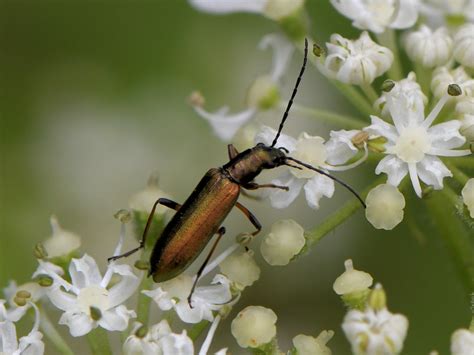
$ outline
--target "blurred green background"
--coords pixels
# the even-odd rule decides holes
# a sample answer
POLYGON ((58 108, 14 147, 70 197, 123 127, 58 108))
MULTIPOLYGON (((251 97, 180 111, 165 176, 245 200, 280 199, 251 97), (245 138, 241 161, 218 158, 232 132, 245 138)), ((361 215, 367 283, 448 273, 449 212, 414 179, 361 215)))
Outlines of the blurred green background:
MULTIPOLYGON (((49 218, 54 212, 65 228, 82 236, 84 249, 104 267, 117 239, 119 226, 112 216, 118 209, 127 207, 130 196, 143 188, 150 173, 156 169, 160 175, 160 187, 180 201, 184 200, 207 169, 224 163, 227 159, 226 146, 215 137, 208 126, 185 102, 191 90, 200 89, 206 97, 208 109, 213 110, 227 103, 235 111, 243 109, 246 89, 257 75, 268 72, 271 66, 271 52, 256 49, 261 36, 279 29, 271 21, 249 14, 214 16, 196 12, 184 1, 45 1, 3 1, 0 9, 1 39, 0 59, 2 95, 1 106, 0 287, 5 287, 10 279, 25 283, 37 266, 32 254, 33 245, 50 235, 49 218)), ((334 329, 336 334, 329 344, 335 354, 349 354, 349 347, 340 327, 345 311, 332 289, 333 280, 342 272, 344 259, 352 258, 356 268, 369 272, 386 288, 390 310, 408 315, 410 323, 404 354, 425 354, 434 349, 447 353, 451 332, 469 322, 469 304, 441 240, 434 229, 417 240, 404 223, 391 232, 376 231, 366 221, 362 212, 358 212, 351 220, 323 239, 309 254, 286 267, 270 267, 259 257, 259 239, 253 243, 262 271, 260 280, 245 292, 228 320, 220 326, 212 351, 227 345, 234 354, 244 353, 230 335, 230 321, 238 311, 248 305, 260 305, 271 308, 277 313, 279 341, 283 349, 289 349, 294 336, 301 333, 316 335, 323 329, 334 329)), ((263 236, 275 220, 291 217, 307 228, 315 226, 351 196, 338 186, 335 198, 323 202, 319 211, 309 209, 302 198, 286 210, 273 210, 267 202, 244 201, 264 225, 263 236)), ((312 66, 306 74, 296 101, 307 106, 330 109, 349 114, 353 110, 312 66)), ((358 33, 325 1, 307 1, 313 37, 324 43, 334 31, 352 37, 358 33)), ((326 138, 331 127, 293 114, 284 130, 296 135, 303 129, 326 138)), ((226 223, 229 237, 253 228, 240 214, 232 212, 226 223)), ((361 170, 373 172, 373 165, 343 176, 359 190, 375 178, 373 174, 362 175, 361 170)), ((302 59, 297 53, 285 78, 283 97, 288 97, 302 59)), ((276 110, 259 116, 257 120, 276 126, 282 114, 276 110)), ((432 221, 413 206, 407 210, 417 221, 429 226, 432 221)), ((73 344, 81 344, 82 340, 73 339, 73 344)))

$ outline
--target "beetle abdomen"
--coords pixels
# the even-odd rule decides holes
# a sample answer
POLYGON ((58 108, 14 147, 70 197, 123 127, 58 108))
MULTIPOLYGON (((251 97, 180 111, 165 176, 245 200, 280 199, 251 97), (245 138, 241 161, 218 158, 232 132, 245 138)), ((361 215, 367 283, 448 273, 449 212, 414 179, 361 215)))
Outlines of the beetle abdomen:
POLYGON ((190 196, 176 213, 163 231, 153 250, 150 261, 151 266, 150 273, 156 283, 168 280, 176 276, 189 266, 207 244, 211 238, 217 231, 221 224, 237 201, 240 191, 240 186, 230 180, 218 169, 210 169, 201 180, 190 196))

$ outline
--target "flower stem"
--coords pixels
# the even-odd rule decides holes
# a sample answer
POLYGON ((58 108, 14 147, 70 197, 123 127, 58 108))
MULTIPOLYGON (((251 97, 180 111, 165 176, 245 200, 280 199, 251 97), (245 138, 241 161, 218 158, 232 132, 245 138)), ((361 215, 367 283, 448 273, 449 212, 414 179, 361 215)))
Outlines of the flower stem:
POLYGON ((111 350, 107 332, 102 328, 98 327, 87 334, 87 338, 91 349, 92 354, 103 355, 112 355, 112 350, 111 350))
MULTIPOLYGON (((307 251, 311 245, 315 244, 331 231, 341 224, 355 213, 358 209, 362 207, 360 202, 356 199, 352 199, 343 205, 339 210, 334 213, 321 223, 315 228, 305 233, 306 240, 306 244, 303 250, 303 252, 307 251)), ((371 189, 380 184, 385 180, 385 176, 376 180, 375 182, 364 189, 361 195, 364 199, 371 189)))
POLYGON ((61 354, 68 355, 73 355, 73 352, 65 341, 59 333, 47 315, 42 309, 41 304, 37 304, 38 308, 40 312, 40 328, 43 333, 51 342, 61 354))
POLYGON ((456 200, 456 194, 446 186, 441 192, 434 192, 432 196, 426 202, 436 224, 436 228, 443 239, 461 280, 466 292, 466 297, 469 298, 474 289, 474 263, 471 261, 474 260, 474 251, 469 234, 461 221, 456 217, 454 209, 452 213, 446 210, 447 205, 451 207, 453 198, 456 200))
POLYGON ((140 290, 138 297, 137 308, 137 321, 141 322, 144 325, 148 326, 149 316, 149 310, 152 299, 151 297, 147 296, 141 292, 143 290, 150 290, 153 284, 153 280, 145 275, 140 285, 139 290, 140 290))
POLYGON ((371 84, 366 84, 360 86, 362 90, 370 102, 373 103, 378 99, 378 97, 377 93, 371 84))
MULTIPOLYGON (((359 129, 364 127, 365 125, 362 119, 357 118, 343 115, 328 111, 317 109, 310 108, 295 104, 292 107, 293 112, 297 113, 317 119, 323 121, 334 124, 339 125, 345 128, 359 129)), ((286 107, 287 103, 284 103, 285 108, 286 107)))
POLYGON ((398 81, 404 77, 400 59, 400 55, 398 47, 396 35, 395 31, 387 28, 382 34, 377 35, 377 38, 380 44, 388 48, 393 52, 394 60, 388 72, 389 77, 393 80, 398 81))

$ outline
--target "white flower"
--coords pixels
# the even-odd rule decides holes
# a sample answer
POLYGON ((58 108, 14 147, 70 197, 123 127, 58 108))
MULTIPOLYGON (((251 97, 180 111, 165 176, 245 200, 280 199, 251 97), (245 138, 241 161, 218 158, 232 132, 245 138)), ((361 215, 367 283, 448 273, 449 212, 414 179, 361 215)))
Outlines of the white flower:
POLYGON ((338 34, 333 34, 330 39, 330 43, 326 43, 328 52, 323 64, 318 61, 318 67, 322 73, 332 79, 336 79, 346 84, 363 85, 372 83, 374 79, 382 75, 391 67, 393 60, 393 55, 390 49, 379 45, 372 40, 367 32, 363 31, 358 40, 350 40, 345 38, 338 34))
POLYGON ((172 279, 158 284, 156 289, 150 291, 144 290, 143 293, 153 299, 157 304, 160 309, 165 310, 175 309, 176 313, 183 322, 190 323, 198 323, 204 319, 212 322, 214 318, 213 312, 218 310, 230 301, 232 297, 230 290, 230 281, 224 276, 219 274, 215 276, 210 286, 202 286, 196 287, 192 296, 192 309, 187 300, 190 294, 193 283, 193 278, 184 274, 182 274, 172 279))
POLYGON ((450 97, 450 100, 462 100, 466 96, 474 96, 474 80, 466 72, 462 66, 460 66, 454 69, 449 69, 443 66, 436 69, 433 73, 431 84, 431 89, 433 93, 436 98, 442 98, 446 94, 446 90, 449 84, 458 84, 462 90, 462 95, 455 97, 450 97))
MULTIPOLYGON (((390 117, 390 113, 387 105, 386 104, 388 97, 399 97, 404 96, 408 100, 408 104, 411 109, 415 111, 424 110, 424 106, 429 102, 426 96, 422 91, 420 85, 416 81, 416 75, 414 72, 410 72, 406 78, 396 82, 393 82, 394 84, 393 88, 388 92, 382 92, 381 96, 374 102, 374 107, 378 109, 383 117, 390 117)), ((445 86, 444 93, 446 92, 446 88, 449 83, 445 86)))
POLYGON ((474 141, 474 97, 465 97, 457 103, 455 108, 456 112, 460 115, 461 127, 460 131, 463 136, 465 136, 468 141, 474 141))
POLYGON ((376 174, 384 173, 388 174, 388 183, 396 187, 408 173, 417 196, 421 197, 422 191, 419 179, 437 189, 443 189, 443 178, 452 174, 437 156, 462 156, 472 154, 467 150, 453 150, 464 144, 465 138, 459 134, 460 122, 457 120, 452 120, 430 127, 449 97, 447 93, 437 104, 430 114, 425 119, 423 108, 410 106, 410 101, 406 95, 396 97, 388 96, 386 104, 390 112, 394 125, 387 123, 375 116, 371 116, 372 124, 366 129, 369 133, 382 136, 387 139, 386 152, 387 156, 380 161, 376 168, 376 174))
POLYGON ((366 201, 366 206, 365 214, 367 219, 375 228, 380 229, 391 230, 403 220, 404 213, 405 201, 403 194, 396 187, 389 184, 381 184, 371 190, 367 196, 366 201))
MULTIPOLYGON (((309 206, 316 209, 319 208, 319 200, 324 196, 331 198, 335 190, 334 181, 326 176, 305 168, 301 169, 290 168, 278 178, 272 181, 273 184, 285 186, 289 186, 289 191, 273 189, 269 193, 271 205, 275 208, 286 208, 296 199, 304 185, 305 196, 309 206)), ((328 159, 333 160, 343 160, 346 156, 344 150, 334 149, 331 150, 331 156, 328 156, 328 152, 322 137, 312 136, 304 132, 300 134, 297 140, 285 134, 281 134, 279 138, 279 146, 286 148, 291 156, 315 167, 324 170, 346 170, 355 167, 365 160, 366 155, 356 162, 345 166, 334 166, 326 163, 328 159)), ((270 146, 276 133, 272 128, 264 126, 261 131, 256 137, 256 143, 263 143, 270 146)))
POLYGON ((354 27, 364 30, 369 30, 376 33, 383 33, 387 28, 400 29, 408 28, 414 25, 418 17, 417 0, 331 0, 331 3, 340 13, 353 21, 352 23, 354 27))
POLYGON ((231 323, 231 333, 243 349, 248 347, 255 348, 268 343, 276 336, 276 326, 277 316, 272 310, 261 306, 249 306, 238 313, 238 314, 231 323))
POLYGON ((131 334, 125 341, 123 346, 123 350, 126 355, 152 355, 156 354, 171 355, 190 355, 194 354, 194 348, 192 340, 187 335, 185 330, 180 334, 173 333, 167 321, 163 319, 162 321, 154 325, 147 332, 141 324, 137 322, 132 329, 131 334))
POLYGON ((452 55, 453 41, 445 27, 441 27, 433 31, 427 25, 421 25, 418 30, 408 33, 405 39, 405 45, 406 53, 412 61, 419 63, 424 67, 431 68, 446 64, 452 55))
POLYGON ((252 86, 249 92, 249 96, 247 100, 250 105, 246 110, 235 114, 228 114, 229 108, 223 107, 212 113, 204 110, 202 106, 197 104, 192 105, 195 111, 210 124, 215 134, 221 139, 225 141, 230 141, 239 129, 252 119, 259 110, 267 108, 278 101, 278 87, 280 80, 287 68, 294 49, 293 45, 281 35, 274 34, 270 34, 263 37, 258 48, 265 49, 272 46, 273 52, 273 64, 270 74, 260 77, 252 86))
POLYGON ((230 255, 222 262, 219 265, 221 272, 236 284, 237 288, 241 290, 257 281, 260 275, 260 269, 255 260, 253 256, 253 252, 249 250, 247 251, 230 255))
POLYGON ((0 320, 0 354, 19 355, 23 354, 26 355, 40 355, 44 353, 44 344, 42 341, 42 333, 38 331, 40 319, 39 316, 39 312, 36 306, 31 303, 31 305, 35 311, 35 321, 32 329, 29 334, 20 338, 18 342, 15 324, 9 320, 0 320))
POLYGON ((317 338, 311 336, 300 334, 294 337, 292 341, 298 355, 331 355, 332 353, 330 349, 325 344, 333 337, 334 333, 332 330, 328 331, 324 330, 319 334, 317 338))
MULTIPOLYGON (((156 201, 160 198, 171 198, 170 196, 161 190, 158 186, 158 177, 156 173, 153 173, 148 180, 146 188, 136 193, 130 198, 129 205, 131 209, 138 212, 145 213, 147 217, 151 211, 156 201)), ((170 209, 160 204, 158 204, 155 210, 155 216, 164 216, 170 209)))
POLYGON ((344 262, 345 269, 344 273, 339 276, 335 281, 333 285, 334 291, 339 295, 343 295, 352 293, 362 291, 369 288, 373 284, 373 279, 371 275, 365 272, 357 270, 353 268, 353 264, 351 259, 349 259, 344 262))
POLYGON ((225 14, 237 12, 247 12, 260 14, 277 21, 285 18, 293 14, 302 8, 304 4, 304 0, 235 0, 189 0, 191 5, 201 11, 217 14, 225 14))
POLYGON ((7 301, 0 299, 0 322, 8 321, 12 322, 16 322, 21 319, 26 312, 28 308, 27 306, 20 307, 14 306, 12 307, 7 309, 5 305, 7 301))
POLYGON ((85 335, 95 328, 99 326, 110 331, 121 331, 126 329, 129 319, 136 316, 134 311, 128 310, 123 304, 135 291, 139 283, 139 278, 133 274, 132 269, 127 265, 118 265, 110 263, 103 278, 94 259, 86 254, 81 259, 73 259, 69 267, 69 274, 71 278, 71 283, 65 280, 58 280, 58 274, 50 270, 44 270, 44 264, 40 265, 39 270, 34 274, 41 273, 52 277, 55 282, 48 292, 49 299, 55 306, 64 312, 59 321, 60 324, 66 324, 69 328, 71 335, 76 337, 85 335), (120 275, 120 280, 109 287, 111 279, 114 274, 120 275))
POLYGON ((470 178, 467 182, 462 190, 462 195, 464 204, 465 204, 470 212, 471 219, 472 218, 474 218, 474 178, 470 178))
POLYGON ((42 297, 46 295, 46 288, 42 287, 36 282, 29 282, 18 286, 15 281, 11 281, 3 291, 10 307, 6 309, 4 300, 0 300, 0 321, 7 320, 15 322, 19 320, 26 312, 31 307, 32 303, 38 302, 42 297), (26 294, 26 297, 21 297, 22 293, 26 294))
POLYGON ((342 327, 346 336, 351 344, 353 353, 357 355, 398 354, 402 350, 403 344, 408 328, 408 321, 406 317, 400 314, 392 314, 385 308, 377 311, 367 306, 366 311, 350 310, 345 316, 342 327))
POLYGON ((454 56, 457 61, 463 65, 470 68, 474 68, 474 24, 470 23, 467 23, 460 28, 454 37, 454 56))
POLYGON ((271 265, 287 265, 294 256, 299 253, 305 244, 306 240, 304 236, 304 230, 298 223, 290 219, 288 220, 281 220, 274 223, 271 228, 271 231, 263 240, 260 247, 261 253, 265 260, 271 265))
POLYGON ((51 227, 53 232, 52 236, 51 236, 42 243, 47 253, 47 258, 49 259, 68 255, 79 248, 81 245, 81 241, 80 237, 73 233, 66 230, 62 229, 58 222, 57 218, 55 216, 51 216, 50 219, 51 227))
POLYGON ((474 355, 474 332, 467 329, 458 329, 452 334, 451 341, 451 355, 474 355))

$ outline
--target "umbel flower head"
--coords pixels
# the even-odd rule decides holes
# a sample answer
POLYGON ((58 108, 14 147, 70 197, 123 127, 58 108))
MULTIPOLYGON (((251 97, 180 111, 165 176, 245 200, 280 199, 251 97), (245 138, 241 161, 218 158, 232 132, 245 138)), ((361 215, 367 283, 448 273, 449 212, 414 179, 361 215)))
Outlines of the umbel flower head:
POLYGON ((443 178, 453 174, 437 156, 449 157, 471 155, 470 150, 457 150, 453 149, 462 146, 466 141, 459 131, 461 124, 458 120, 452 120, 430 127, 449 97, 447 93, 442 97, 429 115, 425 118, 423 108, 418 105, 413 106, 410 98, 405 93, 396 96, 388 95, 386 104, 391 115, 394 125, 389 124, 376 116, 371 116, 372 123, 366 130, 371 134, 378 135, 386 138, 385 152, 387 156, 380 161, 376 168, 376 174, 386 173, 388 177, 388 183, 396 187, 408 173, 417 196, 422 197, 421 180, 435 189, 443 189, 443 178))

